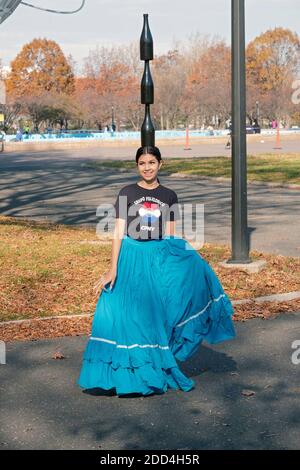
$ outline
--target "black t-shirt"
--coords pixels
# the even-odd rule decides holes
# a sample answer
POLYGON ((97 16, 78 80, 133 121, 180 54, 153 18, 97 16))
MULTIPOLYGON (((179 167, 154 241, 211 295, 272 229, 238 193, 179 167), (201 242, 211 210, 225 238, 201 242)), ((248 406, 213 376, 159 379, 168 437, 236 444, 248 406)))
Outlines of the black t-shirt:
POLYGON ((120 190, 115 203, 116 218, 127 219, 126 229, 126 235, 132 238, 142 241, 146 241, 163 237, 165 232, 165 224, 168 220, 172 221, 180 219, 177 194, 172 190, 160 184, 156 189, 147 189, 143 188, 136 183, 134 183, 124 187, 120 190))

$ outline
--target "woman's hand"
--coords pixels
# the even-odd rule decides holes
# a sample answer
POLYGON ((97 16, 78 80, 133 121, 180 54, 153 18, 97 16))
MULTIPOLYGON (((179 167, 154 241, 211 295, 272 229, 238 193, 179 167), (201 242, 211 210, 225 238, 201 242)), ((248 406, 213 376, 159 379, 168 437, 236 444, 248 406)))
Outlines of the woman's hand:
POLYGON ((115 282, 115 280, 117 273, 116 269, 111 269, 107 270, 109 271, 104 272, 100 279, 100 280, 95 283, 94 288, 96 295, 101 294, 103 288, 106 291, 105 285, 110 282, 110 290, 112 289, 115 282))
POLYGON ((176 221, 166 221, 165 231, 165 235, 168 236, 175 236, 176 234, 176 221))

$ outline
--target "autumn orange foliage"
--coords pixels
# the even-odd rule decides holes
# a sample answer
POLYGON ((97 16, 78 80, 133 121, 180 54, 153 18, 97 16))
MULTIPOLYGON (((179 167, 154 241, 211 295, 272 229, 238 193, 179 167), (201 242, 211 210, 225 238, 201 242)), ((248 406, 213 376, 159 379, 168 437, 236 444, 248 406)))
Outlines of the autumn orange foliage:
POLYGON ((15 98, 20 98, 24 96, 39 96, 47 92, 70 94, 74 93, 74 78, 71 67, 58 44, 54 41, 46 39, 35 39, 29 43, 24 45, 22 49, 15 59, 11 62, 11 71, 6 81, 7 93, 15 98))

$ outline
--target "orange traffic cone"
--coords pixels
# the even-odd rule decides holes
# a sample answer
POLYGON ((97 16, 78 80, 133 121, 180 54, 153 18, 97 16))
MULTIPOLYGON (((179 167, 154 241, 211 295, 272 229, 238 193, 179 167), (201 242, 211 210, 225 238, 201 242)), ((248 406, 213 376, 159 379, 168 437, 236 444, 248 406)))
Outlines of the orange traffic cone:
POLYGON ((274 149, 279 150, 283 149, 282 148, 281 146, 280 135, 280 129, 278 124, 277 126, 276 142, 276 147, 275 145, 274 149))
POLYGON ((189 146, 189 129, 187 125, 186 130, 186 142, 184 150, 191 150, 191 148, 189 146))

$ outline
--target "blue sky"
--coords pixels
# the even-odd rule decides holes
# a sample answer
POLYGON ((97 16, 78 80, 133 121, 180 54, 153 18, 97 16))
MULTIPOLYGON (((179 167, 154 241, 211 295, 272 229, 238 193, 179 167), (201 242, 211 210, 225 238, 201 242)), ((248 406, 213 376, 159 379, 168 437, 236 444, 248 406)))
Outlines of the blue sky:
MULTIPOLYGON (((97 45, 123 44, 139 40, 142 24, 142 13, 149 13, 150 24, 155 43, 155 53, 166 52, 176 40, 186 40, 191 34, 196 32, 221 36, 230 42, 230 0, 87 0, 86 8, 76 15, 57 15, 36 11, 30 8, 20 5, 13 15, 0 26, 0 57, 4 65, 8 65, 20 50, 23 44, 30 41, 35 37, 46 37, 58 42, 67 56, 70 52, 80 67, 84 57, 97 45)), ((287 27, 300 34, 300 0, 246 0, 246 28, 247 40, 250 40, 267 29, 277 26, 287 27)), ((80 5, 81 0, 26 0, 38 6, 62 9, 72 9, 80 5)))

